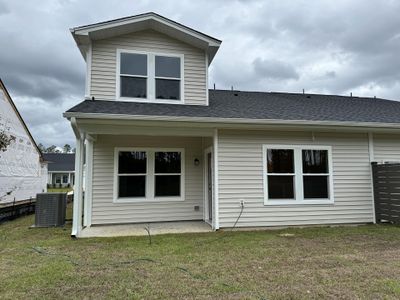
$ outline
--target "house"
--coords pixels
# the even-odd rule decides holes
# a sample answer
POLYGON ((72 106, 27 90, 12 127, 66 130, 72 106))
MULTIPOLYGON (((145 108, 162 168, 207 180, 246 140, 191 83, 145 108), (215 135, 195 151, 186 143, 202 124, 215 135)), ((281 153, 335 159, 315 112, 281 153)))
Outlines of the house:
POLYGON ((17 109, 10 95, 1 79, 0 80, 0 132, 4 132, 8 136, 12 136, 15 138, 6 149, 6 151, 0 153, 0 205, 18 201, 27 200, 31 198, 36 198, 36 194, 45 191, 46 187, 47 165, 29 130, 17 109))
POLYGON ((86 62, 87 70, 85 100, 63 113, 70 121, 76 137, 76 177, 72 236, 80 236, 82 231, 97 225, 194 220, 203 220, 215 230, 231 227, 237 221, 237 227, 277 226, 362 223, 374 222, 374 207, 370 165, 374 161, 400 161, 400 102, 381 99, 308 94, 233 91, 208 89, 208 70, 221 44, 219 40, 154 13, 139 15, 73 28, 71 32, 86 62), (82 172, 86 160, 87 173, 84 199, 82 193, 82 172))
POLYGON ((73 187, 74 183, 74 177, 75 157, 75 153, 44 153, 43 155, 45 160, 48 162, 48 177, 47 182, 48 186, 56 188, 60 187, 64 188, 65 187, 73 187))

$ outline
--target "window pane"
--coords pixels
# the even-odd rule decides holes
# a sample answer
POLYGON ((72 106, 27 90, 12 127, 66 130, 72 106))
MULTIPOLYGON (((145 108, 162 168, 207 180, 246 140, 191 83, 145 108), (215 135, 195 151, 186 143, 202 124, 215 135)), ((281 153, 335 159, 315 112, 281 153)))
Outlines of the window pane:
POLYGON ((125 151, 121 152, 119 152, 118 171, 119 174, 145 174, 147 169, 146 164, 147 161, 146 152, 142 152, 134 151, 131 152, 125 151))
POLYGON ((329 198, 328 187, 328 176, 303 176, 304 196, 305 199, 311 199, 315 198, 320 199, 325 199, 329 198))
POLYGON ((294 151, 289 149, 268 149, 267 152, 267 161, 268 173, 294 173, 294 151))
POLYGON ((68 175, 63 175, 63 183, 68 183, 68 175))
POLYGON ((156 98, 158 99, 179 100, 180 100, 180 81, 178 80, 157 79, 156 79, 156 98))
POLYGON ((147 55, 143 54, 123 53, 121 53, 121 58, 120 73, 123 74, 136 75, 147 76, 147 55))
POLYGON ((172 57, 156 56, 155 59, 155 75, 158 77, 165 77, 180 78, 180 58, 178 57, 172 57))
POLYGON ((155 196, 180 196, 180 175, 156 175, 155 178, 155 196))
POLYGON ((120 79, 120 96, 123 97, 145 98, 147 97, 147 80, 146 78, 142 78, 130 77, 121 76, 120 79))
POLYGON ((119 192, 118 197, 145 197, 146 176, 119 176, 119 192))
POLYGON ((179 152, 155 152, 155 173, 181 173, 181 153, 179 152))
POLYGON ((303 164, 303 173, 329 173, 328 166, 328 151, 326 150, 302 150, 303 164))
POLYGON ((268 178, 268 198, 271 199, 294 199, 294 176, 279 176, 269 175, 268 178))

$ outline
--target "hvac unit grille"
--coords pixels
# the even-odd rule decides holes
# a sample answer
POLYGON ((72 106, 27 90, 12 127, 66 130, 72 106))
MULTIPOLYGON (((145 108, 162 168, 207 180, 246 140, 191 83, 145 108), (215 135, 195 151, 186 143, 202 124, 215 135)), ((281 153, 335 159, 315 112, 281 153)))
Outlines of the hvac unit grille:
POLYGON ((37 195, 36 201, 35 216, 35 227, 43 227, 62 226, 65 224, 66 204, 67 200, 66 193, 41 193, 37 195))

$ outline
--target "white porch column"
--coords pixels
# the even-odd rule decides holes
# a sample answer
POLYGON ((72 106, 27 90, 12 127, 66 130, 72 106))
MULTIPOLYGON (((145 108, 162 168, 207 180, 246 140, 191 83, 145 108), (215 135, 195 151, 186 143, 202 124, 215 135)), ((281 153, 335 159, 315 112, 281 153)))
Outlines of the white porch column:
POLYGON ((219 227, 219 180, 218 176, 219 172, 218 167, 218 129, 214 129, 213 144, 213 154, 214 162, 213 160, 214 166, 214 216, 213 229, 218 231, 219 227))
POLYGON ((87 136, 86 143, 86 155, 85 160, 86 164, 85 177, 85 185, 84 208, 84 212, 83 225, 89 227, 91 226, 92 204, 92 184, 93 162, 93 146, 94 138, 91 136, 87 136))
POLYGON ((84 137, 77 137, 76 142, 75 165, 75 171, 76 173, 74 191, 73 216, 71 236, 78 237, 82 228, 82 219, 83 193, 82 189, 83 173, 83 165, 84 159, 83 155, 84 149, 84 137))
POLYGON ((85 140, 84 135, 82 135, 78 128, 78 126, 74 117, 71 118, 71 123, 76 139, 75 164, 75 176, 74 197, 74 201, 72 219, 72 229, 71 236, 78 237, 82 228, 82 209, 83 201, 82 196, 83 166, 83 156, 85 144, 84 145, 85 140))

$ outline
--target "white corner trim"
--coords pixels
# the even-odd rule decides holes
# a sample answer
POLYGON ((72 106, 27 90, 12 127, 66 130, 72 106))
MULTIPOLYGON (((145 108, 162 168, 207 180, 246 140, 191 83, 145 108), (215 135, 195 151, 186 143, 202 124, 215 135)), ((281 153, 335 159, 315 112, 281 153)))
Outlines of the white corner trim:
POLYGON ((371 183, 372 189, 371 187, 372 197, 371 195, 372 202, 373 222, 375 225, 376 223, 376 214, 375 201, 375 197, 373 185, 373 180, 372 167, 371 163, 375 160, 374 157, 374 139, 373 134, 372 132, 368 132, 368 145, 369 155, 369 159, 370 167, 369 165, 370 171, 370 177, 371 183))
POLYGON ((90 42, 88 46, 88 48, 86 52, 86 60, 85 58, 86 64, 86 75, 85 94, 85 99, 90 99, 91 95, 91 81, 92 63, 92 43, 90 42))
POLYGON ((368 132, 368 145, 369 155, 369 159, 370 163, 374 161, 374 145, 373 134, 372 132, 368 132))
POLYGON ((209 73, 208 75, 209 69, 208 71, 209 63, 209 59, 207 51, 205 51, 205 64, 206 80, 206 106, 209 106, 209 73))
POLYGON ((264 205, 269 206, 298 205, 334 205, 334 183, 333 178, 334 174, 333 170, 332 153, 332 147, 324 145, 298 145, 286 144, 280 145, 272 144, 274 145, 264 144, 262 147, 262 160, 263 164, 262 168, 263 176, 264 205), (294 175, 294 191, 295 199, 268 199, 268 192, 267 149, 290 149, 294 151, 294 173, 289 175, 294 175), (316 150, 328 150, 329 186, 329 199, 304 199, 303 182, 302 157, 302 150, 309 150, 307 149, 316 150))
POLYGON ((113 203, 117 204, 120 203, 135 203, 164 202, 180 202, 185 201, 185 166, 186 162, 185 157, 185 148, 170 148, 148 147, 115 147, 114 152, 113 197, 113 203), (147 156, 146 164, 147 168, 146 176, 145 197, 125 198, 118 198, 118 153, 121 151, 142 151, 146 152, 147 156), (155 191, 155 178, 154 165, 155 167, 154 158, 155 152, 181 152, 181 162, 180 185, 181 187, 180 196, 166 197, 157 197, 154 195, 155 191))
POLYGON ((220 225, 219 220, 219 178, 218 157, 218 129, 216 128, 214 129, 213 146, 214 170, 214 221, 214 230, 218 230, 220 225))

